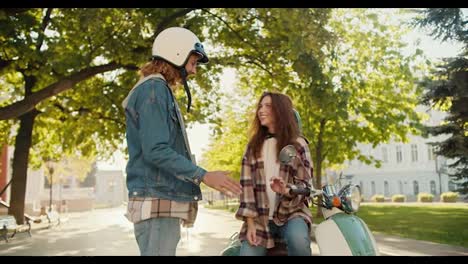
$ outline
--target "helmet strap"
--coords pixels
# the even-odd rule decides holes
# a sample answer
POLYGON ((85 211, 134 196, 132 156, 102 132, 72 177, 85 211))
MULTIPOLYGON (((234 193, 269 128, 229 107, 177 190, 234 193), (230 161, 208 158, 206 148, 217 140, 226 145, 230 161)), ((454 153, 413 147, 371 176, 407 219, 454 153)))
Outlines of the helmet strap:
POLYGON ((192 100, 190 90, 187 83, 187 75, 188 75, 186 70, 185 67, 182 67, 180 70, 181 76, 185 91, 187 95, 187 113, 191 112, 190 111, 191 103, 192 100))

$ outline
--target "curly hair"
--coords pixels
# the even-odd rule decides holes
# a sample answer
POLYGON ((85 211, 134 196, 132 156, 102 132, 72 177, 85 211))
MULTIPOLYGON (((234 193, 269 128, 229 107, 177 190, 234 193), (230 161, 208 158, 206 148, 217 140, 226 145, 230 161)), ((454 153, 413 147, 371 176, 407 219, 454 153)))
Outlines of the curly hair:
POLYGON ((156 59, 149 62, 148 62, 142 66, 140 70, 140 74, 142 78, 152 74, 159 73, 163 75, 169 85, 175 85, 181 81, 181 76, 179 70, 175 67, 167 62, 163 60, 156 59))

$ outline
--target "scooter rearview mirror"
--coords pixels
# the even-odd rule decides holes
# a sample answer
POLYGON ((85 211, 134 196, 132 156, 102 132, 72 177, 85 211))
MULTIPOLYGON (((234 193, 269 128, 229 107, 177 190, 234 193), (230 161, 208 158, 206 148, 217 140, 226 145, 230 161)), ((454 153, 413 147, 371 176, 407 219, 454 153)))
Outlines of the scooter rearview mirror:
POLYGON ((281 149, 279 156, 279 160, 281 164, 288 164, 291 160, 297 156, 297 153, 295 147, 291 145, 287 145, 281 149))
MULTIPOLYGON (((284 165, 287 164, 297 157, 297 153, 296 148, 292 145, 287 145, 281 149, 279 156, 279 159, 280 163, 284 165)), ((309 177, 309 179, 313 179, 312 178, 309 171, 306 169, 306 172, 309 177)), ((301 159, 299 157, 298 159, 303 167, 306 168, 303 163, 301 159)))

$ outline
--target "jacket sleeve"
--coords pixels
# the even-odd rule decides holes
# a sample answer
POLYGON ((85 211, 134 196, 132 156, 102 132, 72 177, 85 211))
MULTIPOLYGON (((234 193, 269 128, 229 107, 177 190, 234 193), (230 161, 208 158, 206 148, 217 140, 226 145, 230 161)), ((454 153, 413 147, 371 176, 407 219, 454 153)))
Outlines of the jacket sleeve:
POLYGON ((240 178, 240 183, 242 188, 242 192, 240 196, 240 204, 238 209, 235 215, 236 219, 240 220, 245 221, 245 218, 254 218, 258 216, 256 205, 254 189, 254 182, 252 176, 252 166, 248 157, 249 150, 248 147, 243 156, 242 160, 242 164, 240 178))
MULTIPOLYGON (((306 141, 301 138, 297 140, 299 144, 297 147, 298 155, 302 162, 302 165, 300 161, 297 161, 297 175, 288 181, 288 182, 296 185, 300 187, 307 187, 312 181, 313 173, 313 169, 310 151, 306 142, 306 141)), ((282 207, 296 207, 301 203, 306 201, 310 202, 310 197, 306 197, 303 195, 294 195, 296 196, 283 195, 281 201, 282 207)))
POLYGON ((143 91, 138 94, 137 102, 141 102, 137 105, 140 122, 139 135, 141 139, 144 160, 168 172, 172 172, 176 177, 199 184, 207 171, 202 168, 197 166, 184 156, 179 154, 169 146, 170 132, 169 124, 170 120, 169 106, 172 101, 168 88, 162 81, 156 80, 150 80, 142 84, 148 87, 141 87, 143 91))

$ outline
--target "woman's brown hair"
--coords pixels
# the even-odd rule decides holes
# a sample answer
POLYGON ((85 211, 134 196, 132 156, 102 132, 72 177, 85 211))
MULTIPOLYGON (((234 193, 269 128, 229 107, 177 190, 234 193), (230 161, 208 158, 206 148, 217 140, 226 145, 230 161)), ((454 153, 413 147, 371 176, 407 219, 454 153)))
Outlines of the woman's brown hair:
POLYGON ((268 128, 261 125, 258 115, 261 101, 267 96, 271 96, 272 108, 272 112, 274 120, 275 130, 275 137, 277 140, 277 158, 282 148, 289 144, 297 145, 296 140, 300 135, 299 129, 294 114, 292 100, 287 95, 273 92, 264 92, 260 98, 257 104, 254 121, 251 127, 251 137, 249 141, 248 146, 254 158, 259 159, 263 144, 268 134, 268 128))
POLYGON ((142 78, 147 76, 151 74, 159 73, 163 75, 169 85, 174 85, 181 81, 181 76, 179 70, 165 61, 156 59, 149 62, 148 62, 142 66, 140 70, 140 74, 142 78))

